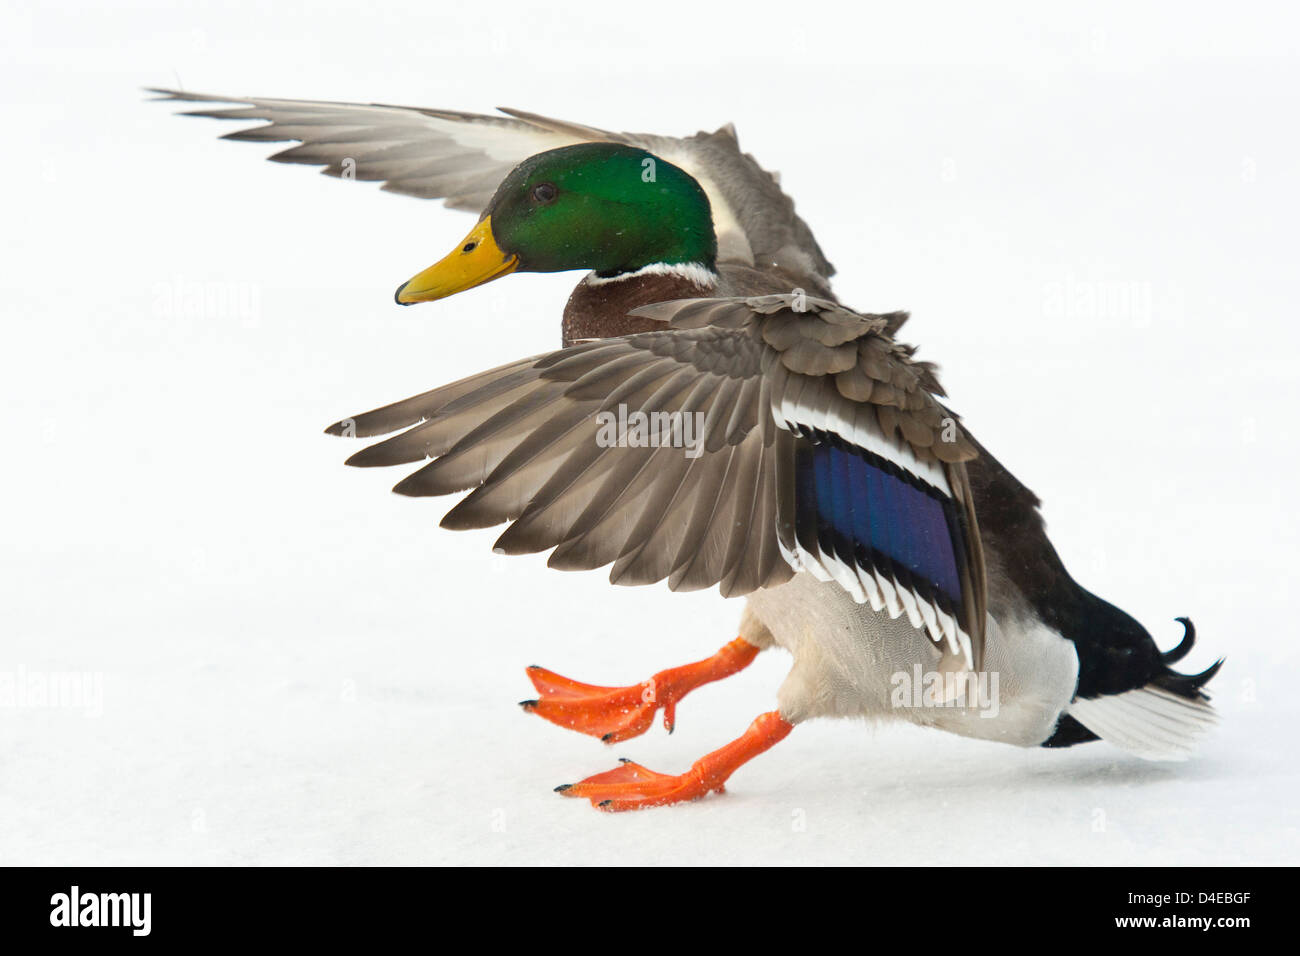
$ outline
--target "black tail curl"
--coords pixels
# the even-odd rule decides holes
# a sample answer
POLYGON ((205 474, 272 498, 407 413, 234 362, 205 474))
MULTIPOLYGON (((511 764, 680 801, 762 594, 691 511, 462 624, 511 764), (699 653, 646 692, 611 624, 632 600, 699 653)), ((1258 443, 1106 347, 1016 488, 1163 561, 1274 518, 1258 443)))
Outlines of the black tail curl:
MULTIPOLYGON (((1179 673, 1166 666, 1165 673, 1158 675, 1151 683, 1182 697, 1193 700, 1209 700, 1209 695, 1202 688, 1218 673, 1225 660, 1221 658, 1211 666, 1198 674, 1190 675, 1179 673)), ((1185 616, 1175 619, 1184 626, 1185 632, 1183 638, 1177 646, 1169 651, 1162 653, 1161 660, 1164 665, 1172 664, 1183 659, 1195 644, 1196 630, 1191 620, 1185 616)))
POLYGON ((1195 626, 1188 617, 1180 617, 1175 620, 1184 626, 1185 632, 1179 644, 1171 650, 1161 654, 1164 664, 1172 664, 1182 659, 1190 651, 1194 644, 1196 636, 1195 626))

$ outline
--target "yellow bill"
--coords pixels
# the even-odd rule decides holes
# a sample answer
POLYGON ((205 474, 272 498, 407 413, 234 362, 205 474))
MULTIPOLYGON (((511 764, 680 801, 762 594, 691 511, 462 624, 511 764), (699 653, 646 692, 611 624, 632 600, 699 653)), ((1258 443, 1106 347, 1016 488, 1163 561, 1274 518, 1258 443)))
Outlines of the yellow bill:
POLYGON ((491 281, 514 271, 518 265, 517 256, 505 254, 498 246, 491 231, 491 216, 484 218, 465 238, 456 250, 402 285, 396 292, 395 299, 399 304, 407 305, 440 299, 491 281))

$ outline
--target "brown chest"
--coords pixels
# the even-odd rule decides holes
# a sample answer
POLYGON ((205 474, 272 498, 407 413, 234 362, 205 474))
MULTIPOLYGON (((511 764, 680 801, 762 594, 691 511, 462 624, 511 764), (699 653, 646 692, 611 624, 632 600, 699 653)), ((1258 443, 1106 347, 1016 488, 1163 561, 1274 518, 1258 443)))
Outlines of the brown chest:
POLYGON ((567 347, 580 339, 612 337, 662 329, 664 323, 628 315, 631 310, 652 303, 685 298, 696 298, 712 294, 711 289, 683 276, 659 274, 652 274, 594 283, 585 280, 577 286, 566 304, 563 316, 563 345, 567 347))

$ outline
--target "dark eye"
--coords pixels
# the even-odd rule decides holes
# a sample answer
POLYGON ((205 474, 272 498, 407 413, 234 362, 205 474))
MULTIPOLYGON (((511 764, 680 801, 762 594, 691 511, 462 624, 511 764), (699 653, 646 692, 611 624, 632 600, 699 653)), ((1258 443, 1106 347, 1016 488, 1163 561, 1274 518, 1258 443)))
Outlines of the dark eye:
POLYGON ((556 186, 548 182, 543 182, 533 187, 531 194, 533 199, 539 203, 548 203, 554 200, 558 193, 556 186))

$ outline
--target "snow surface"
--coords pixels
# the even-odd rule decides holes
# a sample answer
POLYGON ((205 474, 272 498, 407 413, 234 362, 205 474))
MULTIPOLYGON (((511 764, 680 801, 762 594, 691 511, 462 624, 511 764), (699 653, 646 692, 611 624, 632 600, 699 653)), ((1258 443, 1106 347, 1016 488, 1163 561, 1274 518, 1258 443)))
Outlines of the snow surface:
POLYGON ((1298 92, 1293 9, 1099 4, 1071 14, 1032 3, 902 11, 895 5, 756 5, 748 22, 696 5, 657 4, 619 15, 607 3, 555 6, 377 8, 345 2, 284 11, 262 5, 6 5, 0 17, 6 187, 0 227, 5 516, 0 561, 0 675, 88 672, 102 680, 102 708, 0 706, 0 864, 663 863, 1298 863, 1296 753, 1296 507, 1298 92), (735 120, 743 146, 776 170, 838 267, 841 297, 862 310, 912 309, 907 335, 942 364, 952 400, 978 436, 1043 497, 1054 542, 1080 581, 1137 616, 1168 647, 1187 613, 1202 633, 1188 668, 1229 657, 1213 689, 1225 723, 1190 764, 1147 764, 1100 743, 1065 751, 1026 751, 908 728, 813 722, 734 776, 728 795, 662 811, 608 816, 550 792, 629 755, 659 770, 681 770, 771 707, 788 661, 776 653, 684 702, 673 737, 659 729, 612 749, 519 712, 530 662, 591 682, 628 683, 711 652, 733 636, 740 606, 714 595, 609 588, 602 574, 566 575, 490 553, 491 532, 457 535, 436 529, 446 504, 387 494, 404 472, 344 469, 353 445, 320 434, 327 423, 557 343, 559 310, 576 276, 518 276, 442 303, 398 310, 391 290, 453 245, 472 222, 463 214, 261 161, 262 147, 214 140, 225 127, 142 102, 139 86, 181 84, 199 91, 397 102, 483 111, 507 104, 602 126, 683 133, 735 120), (184 307, 194 288, 215 296, 204 308, 184 307))

